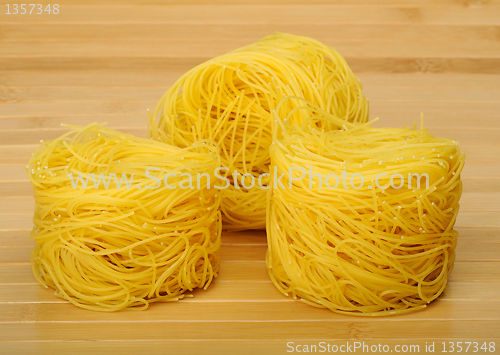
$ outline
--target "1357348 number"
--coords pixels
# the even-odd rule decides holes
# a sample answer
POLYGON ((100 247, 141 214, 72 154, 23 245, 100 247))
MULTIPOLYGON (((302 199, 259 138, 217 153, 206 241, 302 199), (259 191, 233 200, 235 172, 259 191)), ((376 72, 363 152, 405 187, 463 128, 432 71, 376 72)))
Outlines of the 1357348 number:
POLYGON ((14 15, 21 14, 19 15, 30 14, 44 14, 42 13, 51 14, 59 14, 59 5, 55 4, 51 5, 51 4, 46 5, 38 4, 6 4, 7 10, 6 15, 14 15))
POLYGON ((495 353, 495 342, 482 342, 484 343, 476 342, 442 342, 443 348, 442 352, 452 353, 469 352, 477 353, 478 352, 491 353, 495 353))

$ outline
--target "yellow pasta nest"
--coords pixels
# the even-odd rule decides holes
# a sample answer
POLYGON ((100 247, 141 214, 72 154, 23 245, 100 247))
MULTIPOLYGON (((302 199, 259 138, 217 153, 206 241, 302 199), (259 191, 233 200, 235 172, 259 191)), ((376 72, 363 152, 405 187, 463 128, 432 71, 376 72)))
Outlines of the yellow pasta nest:
POLYGON ((144 309, 152 302, 174 301, 184 298, 183 292, 199 288, 207 288, 218 274, 221 237, 220 192, 208 186, 206 173, 213 179, 214 170, 220 163, 217 148, 208 142, 199 142, 184 149, 106 129, 102 125, 92 124, 86 127, 78 127, 57 139, 41 144, 30 160, 27 172, 34 190, 35 208, 31 237, 37 242, 32 254, 32 266, 35 277, 43 286, 54 288, 56 295, 82 308, 99 311, 113 311, 125 308, 144 309), (192 176, 192 188, 170 188, 176 185, 185 186, 189 183, 184 173, 192 176), (168 177, 168 187, 162 182, 168 173, 175 174, 168 177))
POLYGON ((267 258, 268 271, 273 282, 282 293, 301 298, 306 304, 327 308, 338 313, 358 315, 382 315, 399 313, 423 308, 442 293, 453 268, 458 233, 453 228, 458 212, 462 186, 460 175, 466 158, 454 140, 435 137, 424 129, 411 129, 375 128, 367 124, 360 125, 346 124, 316 107, 309 106, 303 110, 310 113, 310 119, 300 127, 284 124, 283 133, 278 134, 270 149, 272 175, 267 220, 268 249, 267 258), (344 128, 340 130, 326 132, 316 124, 325 119, 344 128))
MULTIPOLYGON (((271 143, 274 123, 273 111, 283 97, 294 96, 305 98, 330 113, 348 122, 366 122, 368 117, 368 102, 363 95, 362 86, 341 55, 332 48, 310 38, 281 33, 277 33, 249 45, 203 63, 183 75, 161 98, 152 116, 150 127, 150 137, 176 146, 185 147, 200 139, 210 139, 216 141, 220 147, 221 165, 227 169, 221 173, 231 181, 230 187, 222 191, 222 207, 224 228, 230 230, 265 229, 266 190, 258 186, 247 189, 241 186, 241 175, 250 173, 256 178, 269 171, 269 147, 271 143), (235 169, 240 175, 233 176, 235 169)), ((290 109, 301 106, 300 100, 290 100, 290 109)), ((302 117, 297 114, 295 123, 300 123, 302 117)), ((268 178, 262 180, 264 187, 269 183, 268 178)))

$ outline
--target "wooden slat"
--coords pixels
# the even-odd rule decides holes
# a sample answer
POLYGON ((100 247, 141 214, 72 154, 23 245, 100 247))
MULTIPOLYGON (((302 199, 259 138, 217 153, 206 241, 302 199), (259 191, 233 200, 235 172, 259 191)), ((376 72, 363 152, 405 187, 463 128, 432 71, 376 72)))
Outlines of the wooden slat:
POLYGON ((26 169, 25 165, 21 164, 4 164, 0 166, 0 182, 11 181, 29 181, 26 173, 26 169))
POLYGON ((13 164, 27 164, 29 159, 36 148, 36 145, 13 146, 11 145, 0 145, 0 164, 6 164, 4 163, 13 164))
MULTIPOLYGON (((3 139, 6 144, 16 144, 28 144, 36 142, 52 140, 58 137, 69 130, 65 128, 60 129, 52 129, 42 130, 38 129, 12 130, 0 130, 0 139, 3 139)), ((134 128, 112 125, 107 125, 107 127, 118 130, 124 133, 132 134, 138 137, 147 138, 147 119, 143 118, 144 125, 140 128, 134 128)), ((97 122, 101 123, 106 122, 103 116, 104 120, 97 120, 95 119, 89 123, 97 122)))
POLYGON ((459 227, 500 227, 500 212, 481 212, 476 211, 472 212, 461 212, 457 219, 456 226, 459 227))
POLYGON ((491 178, 500 177, 500 164, 494 163, 479 163, 471 162, 467 160, 462 173, 462 177, 466 177, 469 178, 473 177, 480 178, 491 178))
MULTIPOLYGON (((153 98, 160 98, 167 89, 160 80, 156 87, 96 87, 91 86, 87 87, 70 86, 62 87, 58 86, 54 87, 33 87, 29 86, 19 87, 5 87, 0 90, 0 101, 23 101, 27 100, 34 101, 54 101, 55 98, 58 101, 97 101, 104 100, 137 101, 149 101, 153 98)), ((481 89, 476 91, 482 92, 481 89)))
MULTIPOLYGON (((240 339, 236 340, 218 339, 214 341, 210 339, 197 339, 196 341, 151 339, 147 341, 142 340, 104 341, 88 341, 84 340, 67 342, 62 341, 56 342, 33 341, 23 342, 10 342, 2 343, 2 347, 8 353, 15 353, 28 352, 42 355, 58 353, 87 354, 101 354, 106 355, 113 351, 122 354, 137 354, 147 348, 149 353, 156 354, 164 354, 166 349, 176 353, 189 354, 197 353, 203 348, 203 354, 208 355, 233 354, 245 355, 264 354, 285 355, 290 353, 294 348, 304 352, 306 348, 310 353, 314 350, 319 352, 325 349, 337 349, 342 346, 345 351, 348 343, 353 352, 355 343, 361 346, 367 346, 366 351, 371 348, 376 349, 385 345, 390 350, 410 349, 414 352, 422 352, 434 341, 429 338, 425 339, 410 339, 386 340, 382 342, 378 340, 349 341, 336 339, 319 339, 314 341, 303 339, 299 336, 292 341, 285 335, 281 340, 248 340, 240 339)), ((469 341, 478 343, 478 349, 483 343, 490 344, 492 339, 482 338, 459 338, 442 338, 434 342, 436 352, 441 352, 443 347, 442 341, 452 342, 456 344, 460 342, 469 341)), ((369 351, 373 354, 383 354, 383 350, 369 351)), ((471 346, 469 350, 475 348, 471 346)))
MULTIPOLYGON (((362 5, 372 6, 405 7, 424 6, 428 7, 435 6, 464 7, 492 7, 500 5, 499 0, 403 0, 378 0, 375 2, 372 0, 337 0, 333 2, 330 0, 211 0, 210 3, 216 5, 287 5, 322 4, 349 5, 353 5, 357 6, 362 5)), ((124 6, 137 5, 137 0, 65 0, 65 5, 103 5, 124 6)), ((179 0, 143 0, 140 5, 179 5, 179 0)), ((184 5, 206 5, 206 0, 186 0, 181 2, 184 5)))
POLYGON ((460 211, 465 212, 465 211, 470 212, 477 211, 475 212, 496 211, 500 211, 500 194, 496 193, 463 193, 460 202, 460 211))
MULTIPOLYGON (((254 38, 250 40, 246 39, 224 40, 190 40, 188 47, 184 41, 172 40, 145 41, 141 40, 113 41, 79 41, 75 42, 65 41, 43 41, 3 42, 0 57, 8 58, 19 57, 33 57, 32 53, 37 53, 35 57, 51 57, 55 56, 69 58, 104 57, 108 58, 121 57, 135 57, 139 53, 144 57, 153 57, 172 58, 181 57, 200 58, 213 57, 223 54, 252 42, 259 38, 254 38)), ((389 53, 391 58, 412 58, 419 57, 448 58, 452 57, 467 58, 499 58, 500 42, 481 42, 477 41, 448 43, 445 47, 441 41, 421 41, 417 42, 407 41, 347 41, 339 39, 325 41, 325 44, 332 46, 346 58, 387 58, 389 53)))
MULTIPOLYGON (((245 284, 214 283, 211 287, 212 298, 216 294, 219 298, 211 300, 207 292, 195 290, 193 298, 158 306, 152 305, 153 312, 120 312, 101 314, 97 320, 95 312, 84 311, 53 295, 53 290, 44 289, 40 285, 11 287, 11 291, 24 295, 33 294, 41 301, 37 303, 23 302, 24 296, 18 301, 6 303, 0 301, 0 324, 12 324, 29 322, 44 323, 73 323, 76 317, 81 323, 137 323, 157 322, 164 323, 184 321, 188 322, 199 321, 211 322, 230 321, 250 321, 261 320, 265 322, 273 319, 277 321, 304 320, 334 322, 341 322, 344 318, 337 317, 327 310, 302 305, 291 297, 284 297, 271 283, 245 284), (184 307, 190 307, 194 312, 182 312, 184 307), (239 313, 231 314, 230 308, 238 309, 239 313), (236 288, 240 289, 233 293, 236 288)), ((388 321, 423 320, 439 319, 445 317, 451 321, 500 320, 500 303, 497 298, 476 302, 477 308, 470 307, 470 299, 450 299, 446 294, 453 293, 452 289, 464 287, 453 283, 445 293, 424 312, 416 312, 399 316, 394 320, 388 319, 388 321)), ((363 324, 367 322, 371 323, 374 319, 359 317, 352 322, 363 324)), ((475 287, 489 287, 484 284, 474 284, 475 287)), ((3 286, 0 290, 0 298, 5 293, 3 286)))
MULTIPOLYGON (((500 322, 496 320, 458 320, 450 322, 445 319, 425 320, 420 321, 412 320, 401 320, 396 323, 386 320, 382 321, 362 322, 352 317, 344 317, 337 321, 302 321, 298 320, 284 321, 248 321, 244 322, 232 321, 167 322, 141 323, 119 322, 111 324, 107 322, 87 323, 74 322, 70 323, 46 323, 42 324, 32 323, 0 324, 0 341, 22 341, 29 334, 30 339, 50 341, 71 341, 89 339, 100 341, 105 340, 125 340, 184 339, 194 340, 208 338, 216 340, 221 339, 252 339, 258 340, 269 339, 325 339, 333 334, 340 339, 362 339, 365 333, 381 341, 394 338, 394 328, 407 339, 420 338, 435 338, 439 333, 439 339, 455 337, 462 338, 495 338, 500 331, 500 322), (482 327, 474 326, 479 323, 482 327)), ((264 307, 259 305, 248 311, 258 316, 264 307)), ((269 312, 274 312, 273 308, 265 308, 269 312)), ((311 306, 303 305, 310 311, 311 306)))
MULTIPOLYGON (((2 116, 18 116, 35 115, 40 116, 68 114, 73 115, 92 115, 125 114, 135 114, 139 122, 141 116, 147 117, 146 112, 147 108, 153 109, 156 104, 157 98, 142 102, 130 101, 95 101, 91 102, 71 101, 50 101, 52 102, 43 101, 37 102, 23 101, 16 103, 9 102, 1 104, 2 112, 2 116)), ((145 126, 148 121, 144 118, 137 126, 145 126)))
MULTIPOLYGON (((0 101, 67 101, 93 101, 97 100, 146 101, 161 97, 170 85, 174 75, 166 78, 157 78, 156 86, 141 86, 131 82, 129 87, 117 86, 8 86, 0 88, 0 101)), ((364 86, 364 94, 371 99, 371 105, 375 102, 393 102, 397 101, 412 102, 417 102, 424 105, 429 102, 442 102, 451 101, 472 102, 477 104, 491 101, 496 102, 500 101, 500 89, 494 88, 486 91, 482 88, 415 88, 401 87, 395 88, 391 87, 385 88, 374 84, 364 86)))
MULTIPOLYGON (((165 67, 160 70, 139 70, 133 67, 118 71, 112 70, 101 70, 89 71, 85 70, 63 71, 54 70, 50 71, 41 70, 27 71, 7 71, 0 67, 0 84, 7 86, 21 86, 33 88, 62 86, 67 87, 119 87, 123 89, 130 87, 156 87, 161 86, 166 88, 173 84, 184 72, 165 67)), ((356 75, 362 80, 365 90, 372 88, 395 88, 421 92, 420 89, 424 88, 428 90, 453 89, 458 91, 481 89, 486 96, 490 91, 498 89, 499 75, 455 74, 448 73, 434 74, 409 74, 399 73, 395 74, 369 72, 356 75)), ((439 99, 440 95, 433 98, 439 99)), ((371 90, 376 93, 379 90, 371 90)))
POLYGON ((0 247, 23 246, 34 246, 34 242, 30 239, 29 235, 30 235, 31 228, 21 228, 17 230, 6 230, 0 231, 0 247))
POLYGON ((93 24, 36 24, 29 26, 10 24, 0 24, 0 30, 3 34, 0 41, 24 41, 41 40, 45 41, 62 40, 142 40, 146 41, 157 40, 181 40, 190 41, 194 38, 208 40, 220 39, 244 41, 251 42, 257 38, 266 36, 276 31, 294 33, 313 37, 318 40, 331 42, 337 39, 357 41, 369 38, 373 40, 399 40, 403 38, 416 41, 428 40, 449 41, 480 41, 497 42, 498 27, 494 25, 473 25, 465 27, 458 25, 430 25, 424 26, 412 24, 390 24, 382 23, 375 26, 371 24, 338 24, 332 23, 317 24, 289 23, 261 24, 241 24, 221 25, 192 23, 181 26, 174 24, 105 24, 101 23, 93 24), (99 33, 99 39, 95 38, 95 32, 99 33))
MULTIPOLYGON (((84 69, 89 70, 102 70, 123 71, 132 68, 136 70, 162 70, 166 67, 176 71, 186 71, 203 62, 209 60, 212 56, 200 57, 152 57, 148 56, 114 57, 89 57, 84 59, 58 56, 32 58, 28 57, 0 57, 0 68, 17 71, 50 70, 71 71, 84 69)), ((456 57, 452 58, 434 57, 403 58, 385 57, 362 57, 345 57, 352 70, 359 74, 370 72, 397 73, 453 73, 468 74, 472 73, 479 74, 500 74, 500 58, 468 58, 456 57)))
POLYGON ((374 24, 380 23, 399 24, 449 24, 472 25, 497 25, 500 14, 500 7, 447 7, 443 6, 429 7, 405 6, 377 7, 375 12, 373 6, 326 5, 306 6, 308 5, 270 6, 256 5, 252 6, 238 5, 228 5, 223 7, 216 5, 206 5, 190 6, 177 5, 172 7, 166 6, 65 6, 58 16, 9 16, 5 23, 68 23, 76 24, 87 23, 111 23, 182 24, 196 23, 205 24, 213 23, 221 25, 229 24, 302 23, 310 23, 321 24, 325 23, 374 24))

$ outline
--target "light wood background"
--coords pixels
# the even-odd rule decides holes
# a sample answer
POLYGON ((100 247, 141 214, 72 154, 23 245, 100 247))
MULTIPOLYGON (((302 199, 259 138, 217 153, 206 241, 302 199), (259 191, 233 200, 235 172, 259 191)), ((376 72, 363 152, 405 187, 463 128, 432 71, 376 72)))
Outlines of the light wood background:
POLYGON ((60 15, 6 15, 5 1, 1 1, 0 15, 0 353, 130 353, 275 354, 287 353, 286 343, 313 344, 325 340, 337 345, 347 340, 364 339, 369 344, 420 344, 422 353, 426 342, 435 341, 438 353, 440 341, 497 341, 496 348, 500 346, 500 0, 380 0, 216 0, 211 2, 162 0, 76 0, 60 1, 60 15), (412 125, 424 111, 426 125, 435 135, 455 138, 467 155, 461 211, 456 226, 460 233, 455 268, 445 294, 423 311, 402 316, 371 319, 340 316, 282 296, 269 281, 264 261, 265 234, 257 232, 223 235, 221 275, 207 291, 197 291, 194 298, 177 303, 152 305, 148 311, 104 314, 82 310, 64 302, 36 283, 30 271, 29 256, 33 244, 29 237, 33 207, 32 192, 23 168, 40 139, 49 140, 63 133, 60 123, 86 124, 95 121, 108 121, 110 127, 139 135, 146 136, 146 108, 153 108, 162 93, 186 70, 207 59, 253 41, 276 30, 315 37, 340 51, 361 79, 370 102, 371 117, 381 117, 379 125, 394 126, 412 125))

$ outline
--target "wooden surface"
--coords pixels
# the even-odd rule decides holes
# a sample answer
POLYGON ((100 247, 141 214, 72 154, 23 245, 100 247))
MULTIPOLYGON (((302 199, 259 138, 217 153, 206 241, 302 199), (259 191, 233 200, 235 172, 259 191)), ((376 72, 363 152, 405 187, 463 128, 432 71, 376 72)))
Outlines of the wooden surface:
POLYGON ((317 344, 322 340, 339 345, 350 339, 366 340, 366 344, 420 344, 422 353, 426 342, 459 341, 494 341, 500 343, 500 0, 383 0, 338 0, 216 0, 209 4, 199 1, 147 0, 137 4, 131 0, 71 0, 60 2, 60 15, 5 15, 5 0, 1 2, 0 13, 0 353, 130 353, 285 354, 289 340, 299 344, 317 344), (33 244, 29 237, 33 205, 32 192, 23 168, 40 139, 49 140, 64 132, 59 123, 86 124, 95 121, 108 121, 110 126, 145 137, 146 109, 154 106, 162 93, 186 70, 207 59, 253 41, 276 30, 312 36, 340 50, 362 81, 371 104, 371 118, 380 116, 379 126, 410 126, 424 112, 426 126, 437 135, 457 139, 468 157, 463 175, 464 191, 457 227, 460 233, 455 268, 445 293, 424 311, 396 317, 372 319, 339 316, 282 296, 269 281, 264 262, 266 235, 256 232, 223 235, 221 274, 208 291, 194 291, 194 298, 171 304, 153 304, 148 311, 103 314, 82 310, 62 301, 34 281, 28 258, 33 244))

